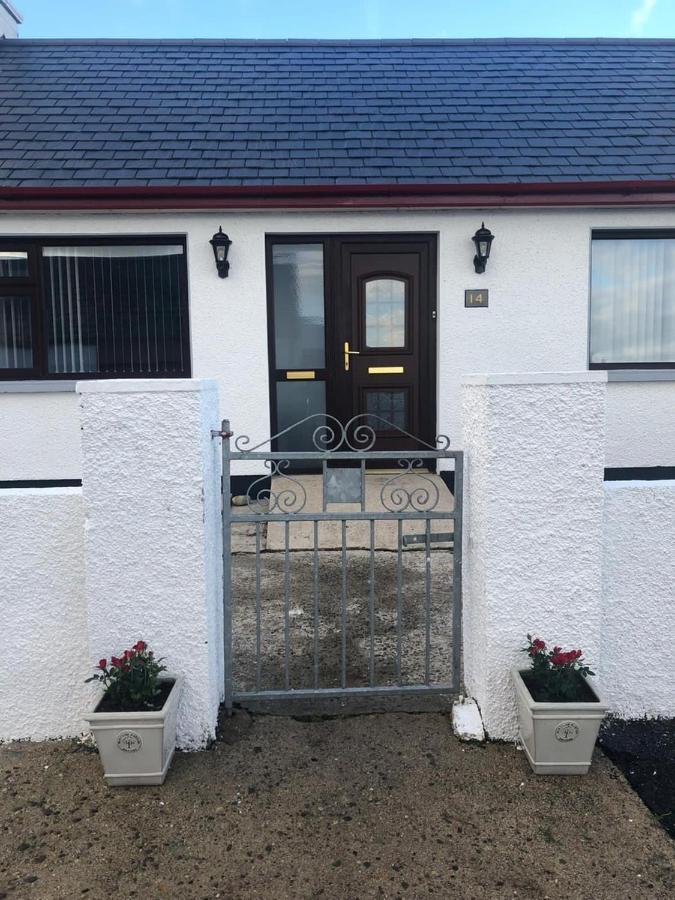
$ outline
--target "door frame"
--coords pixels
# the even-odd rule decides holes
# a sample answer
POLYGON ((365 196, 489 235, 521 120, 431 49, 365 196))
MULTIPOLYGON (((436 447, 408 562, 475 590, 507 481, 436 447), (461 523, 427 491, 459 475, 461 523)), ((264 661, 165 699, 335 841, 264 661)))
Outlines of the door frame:
MULTIPOLYGON (((420 404, 420 439, 433 444, 437 435, 437 354, 438 232, 295 232, 291 233, 273 232, 265 234, 265 263, 268 359, 268 383, 270 418, 270 434, 274 436, 279 432, 277 415, 276 386, 278 378, 275 355, 275 331, 273 293, 272 247, 276 243, 297 244, 323 244, 324 258, 325 368, 315 370, 321 374, 318 380, 326 381, 326 408, 331 409, 331 391, 330 372, 343 361, 338 340, 327 341, 329 331, 335 332, 337 298, 342 286, 341 258, 340 245, 344 243, 382 244, 384 249, 413 243, 424 245, 420 279, 420 382, 426 381, 428 393, 420 404)), ((275 440, 272 449, 277 449, 275 440)))

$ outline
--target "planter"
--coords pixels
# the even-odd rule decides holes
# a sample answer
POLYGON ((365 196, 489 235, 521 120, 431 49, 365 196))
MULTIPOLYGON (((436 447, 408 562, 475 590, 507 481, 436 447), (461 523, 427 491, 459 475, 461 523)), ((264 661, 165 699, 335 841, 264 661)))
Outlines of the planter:
POLYGON ((514 667, 511 672, 516 691, 520 726, 520 739, 529 762, 535 774, 587 774, 601 722, 608 709, 588 683, 585 683, 593 699, 583 702, 541 702, 533 700, 518 668, 514 667))
POLYGON ((137 712, 107 712, 94 710, 85 717, 95 738, 104 771, 104 778, 109 785, 154 785, 163 783, 174 753, 175 745, 177 712, 183 684, 183 676, 161 678, 160 682, 172 682, 173 686, 161 710, 137 712))

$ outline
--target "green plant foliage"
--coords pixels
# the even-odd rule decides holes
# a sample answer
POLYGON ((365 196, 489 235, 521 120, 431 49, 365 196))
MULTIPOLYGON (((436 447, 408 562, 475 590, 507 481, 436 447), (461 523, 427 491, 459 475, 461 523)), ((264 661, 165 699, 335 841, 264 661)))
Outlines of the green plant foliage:
POLYGON ((132 648, 124 651, 121 657, 112 656, 109 662, 104 658, 99 661, 95 674, 85 681, 98 681, 104 686, 104 702, 108 708, 126 712, 147 710, 155 708, 160 693, 159 676, 166 668, 162 663, 162 659, 157 659, 144 641, 139 640, 132 648))
POLYGON ((527 654, 531 662, 530 677, 533 683, 549 702, 576 702, 579 698, 579 677, 584 679, 595 674, 585 663, 580 649, 564 651, 559 645, 549 649, 544 641, 527 634, 528 645, 521 650, 527 654))

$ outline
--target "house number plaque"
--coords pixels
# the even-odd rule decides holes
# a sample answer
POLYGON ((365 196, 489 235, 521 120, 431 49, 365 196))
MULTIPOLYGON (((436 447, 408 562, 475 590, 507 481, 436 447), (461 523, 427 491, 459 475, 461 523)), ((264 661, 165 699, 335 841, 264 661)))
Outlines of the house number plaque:
POLYGON ((133 731, 121 731, 117 738, 117 742, 118 748, 126 752, 136 752, 142 748, 142 741, 140 735, 133 731))
POLYGON ((483 289, 481 290, 465 290, 465 308, 488 308, 488 289, 483 289))

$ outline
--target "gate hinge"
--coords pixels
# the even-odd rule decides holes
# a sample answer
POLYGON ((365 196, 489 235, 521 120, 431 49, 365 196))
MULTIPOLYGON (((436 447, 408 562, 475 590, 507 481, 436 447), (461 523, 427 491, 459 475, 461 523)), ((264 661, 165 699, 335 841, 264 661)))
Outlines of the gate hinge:
POLYGON ((211 429, 211 438, 219 437, 222 439, 228 439, 233 436, 234 432, 230 431, 217 430, 211 429))

